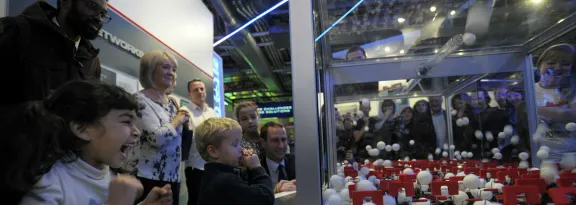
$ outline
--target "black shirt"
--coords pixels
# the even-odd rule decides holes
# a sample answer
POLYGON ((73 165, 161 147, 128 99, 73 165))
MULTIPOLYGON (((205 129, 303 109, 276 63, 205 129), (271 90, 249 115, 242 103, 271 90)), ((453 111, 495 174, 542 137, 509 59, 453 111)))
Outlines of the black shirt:
POLYGON ((261 166, 253 169, 248 169, 248 181, 242 180, 239 173, 236 168, 225 164, 215 163, 207 163, 205 166, 205 172, 202 179, 197 205, 273 205, 275 200, 271 179, 266 173, 265 169, 261 166))

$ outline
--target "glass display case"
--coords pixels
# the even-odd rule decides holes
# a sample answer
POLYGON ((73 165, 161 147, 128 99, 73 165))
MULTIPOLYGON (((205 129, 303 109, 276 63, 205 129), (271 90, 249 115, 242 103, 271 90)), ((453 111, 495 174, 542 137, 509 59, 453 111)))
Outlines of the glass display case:
MULTIPOLYGON (((337 164, 346 161, 359 163, 381 159, 395 160, 432 159, 451 161, 468 159, 487 160, 496 159, 502 162, 520 162, 519 153, 529 153, 529 166, 537 166, 541 161, 536 157, 540 144, 533 140, 546 110, 542 110, 536 92, 540 78, 537 59, 550 45, 576 40, 576 1, 528 0, 451 0, 447 1, 427 0, 398 1, 394 0, 290 0, 290 12, 292 54, 294 125, 296 135, 298 185, 297 204, 322 204, 322 191, 327 185, 331 176, 337 173, 337 164)), ((572 70, 554 76, 573 82, 572 70)), ((564 121, 575 121, 571 112, 564 121)))

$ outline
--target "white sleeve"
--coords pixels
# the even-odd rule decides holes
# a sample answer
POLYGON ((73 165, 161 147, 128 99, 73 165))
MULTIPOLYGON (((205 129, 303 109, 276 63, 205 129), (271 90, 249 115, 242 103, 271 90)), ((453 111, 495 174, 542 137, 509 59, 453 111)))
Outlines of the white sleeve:
POLYGON ((42 177, 33 188, 32 190, 25 195, 19 205, 56 205, 63 204, 63 195, 61 183, 60 178, 55 172, 51 171, 42 176, 42 177))

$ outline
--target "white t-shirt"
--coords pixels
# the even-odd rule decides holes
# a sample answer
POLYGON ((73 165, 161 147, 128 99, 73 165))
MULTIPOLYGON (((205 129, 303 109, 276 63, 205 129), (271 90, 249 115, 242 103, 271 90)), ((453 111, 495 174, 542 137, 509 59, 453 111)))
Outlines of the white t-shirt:
POLYGON ((108 193, 109 185, 112 175, 108 166, 98 169, 79 159, 75 161, 68 163, 60 161, 55 164, 48 173, 44 174, 33 188, 23 199, 20 203, 22 205, 36 205, 40 204, 47 205, 99 205, 106 204, 108 199, 108 193))
MULTIPOLYGON (((562 158, 562 153, 576 152, 576 138, 571 134, 565 130, 565 124, 568 122, 553 122, 549 125, 550 131, 542 135, 541 146, 548 146, 550 150, 548 159, 558 161, 562 158)), ((550 107, 569 108, 570 104, 576 103, 576 98, 572 95, 570 95, 570 89, 565 89, 561 90, 555 89, 544 89, 537 83, 535 87, 536 102, 538 107, 550 107)))

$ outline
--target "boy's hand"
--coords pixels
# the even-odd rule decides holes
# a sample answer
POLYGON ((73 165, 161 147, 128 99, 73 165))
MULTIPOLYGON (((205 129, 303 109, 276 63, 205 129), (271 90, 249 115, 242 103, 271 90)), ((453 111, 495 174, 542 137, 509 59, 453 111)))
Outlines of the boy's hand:
POLYGON ((255 155, 252 149, 244 149, 243 152, 243 164, 249 168, 252 169, 261 166, 259 158, 256 154, 255 155))
POLYGON ((112 179, 109 185, 109 190, 108 205, 117 205, 134 204, 135 200, 141 196, 143 192, 143 186, 139 180, 132 176, 128 175, 120 175, 117 177, 112 179))
POLYGON ((170 184, 166 184, 163 188, 158 187, 154 187, 150 192, 146 198, 141 204, 142 205, 169 205, 173 203, 173 195, 170 184))
POLYGON ((277 193, 292 191, 296 191, 296 180, 289 181, 283 180, 281 180, 281 181, 277 183, 275 189, 274 188, 276 194, 277 193))

